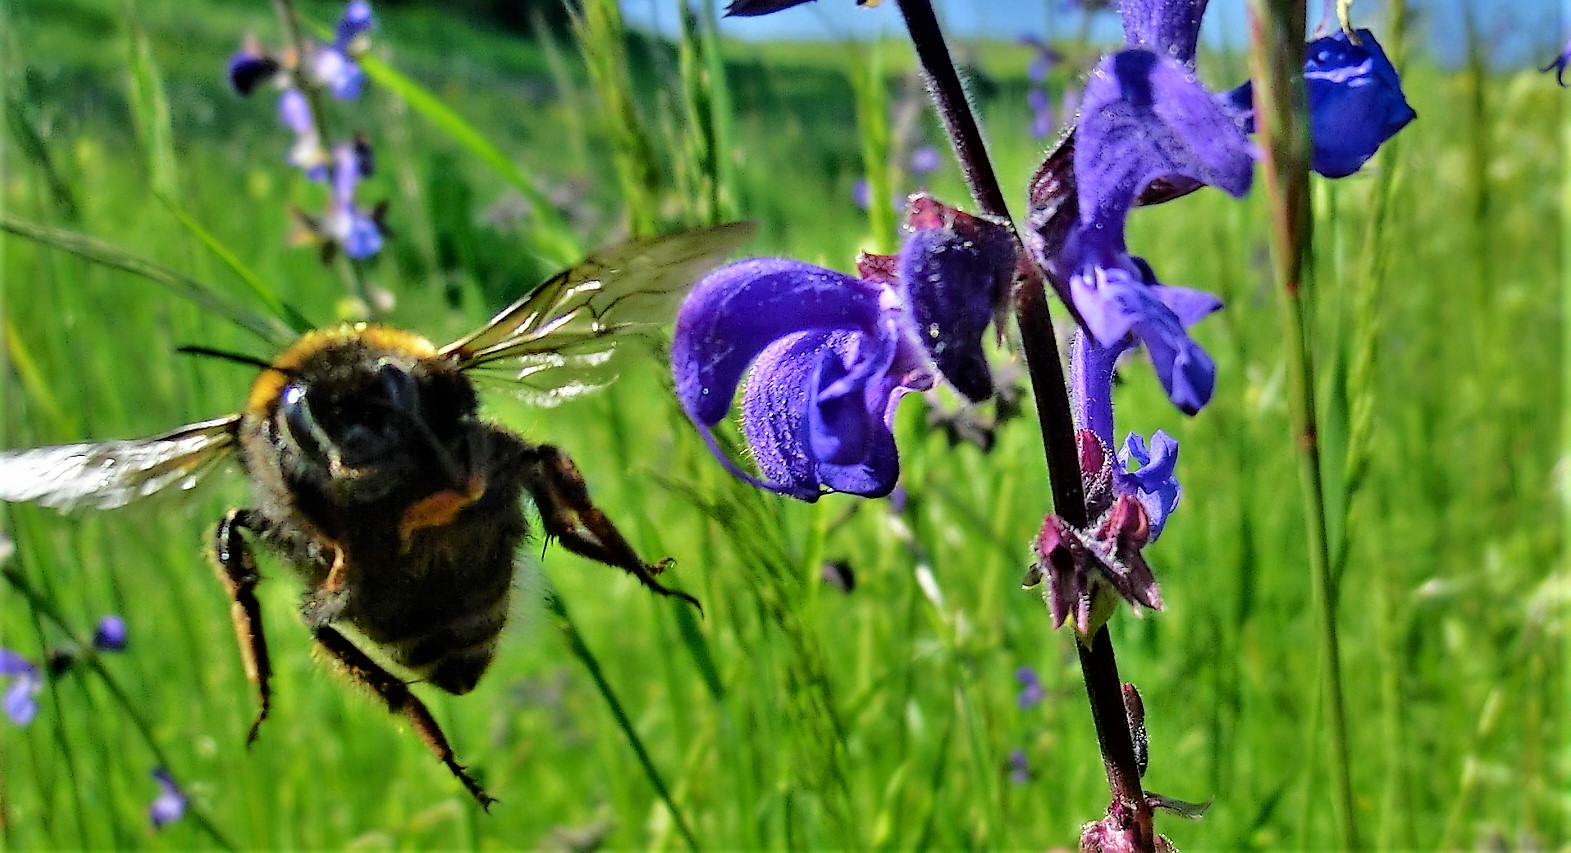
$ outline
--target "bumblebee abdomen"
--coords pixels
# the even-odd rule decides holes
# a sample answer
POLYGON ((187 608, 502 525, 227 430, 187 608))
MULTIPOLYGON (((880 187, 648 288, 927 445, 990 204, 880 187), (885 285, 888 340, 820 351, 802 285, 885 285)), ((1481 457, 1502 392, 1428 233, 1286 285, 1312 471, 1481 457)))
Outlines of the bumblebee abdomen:
POLYGON ((509 610, 509 596, 505 591, 491 605, 434 622, 404 637, 386 641, 382 645, 395 662, 444 691, 455 694, 465 694, 474 687, 494 657, 499 637, 506 623, 509 610))

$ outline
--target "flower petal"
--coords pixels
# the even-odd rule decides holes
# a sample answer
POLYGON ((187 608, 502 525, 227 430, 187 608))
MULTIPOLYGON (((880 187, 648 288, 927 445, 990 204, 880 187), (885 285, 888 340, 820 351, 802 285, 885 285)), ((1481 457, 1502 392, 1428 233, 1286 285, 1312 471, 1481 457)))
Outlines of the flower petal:
MULTIPOLYGON (((1357 30, 1362 45, 1352 45, 1345 32, 1339 31, 1306 44, 1305 76, 1312 145, 1311 169, 1328 178, 1340 178, 1355 173, 1381 145, 1417 117, 1401 90, 1400 77, 1369 30, 1357 30)), ((1247 132, 1255 132, 1252 82, 1246 82, 1222 96, 1225 106, 1247 132)))
POLYGON ((160 767, 154 769, 152 774, 158 785, 160 793, 150 805, 149 812, 152 825, 156 830, 183 817, 187 808, 187 798, 166 769, 160 767))
POLYGON ((1249 190, 1253 174, 1253 150, 1242 129, 1183 65, 1145 50, 1129 49, 1104 58, 1093 71, 1083 95, 1074 166, 1080 201, 1080 221, 1090 227, 1121 228, 1126 216, 1138 195, 1154 180, 1181 177, 1219 187, 1240 198, 1249 190))
POLYGON ((920 339, 947 380, 962 394, 976 403, 992 396, 993 384, 981 340, 1014 274, 1017 262, 1015 236, 1009 227, 948 207, 921 193, 910 200, 913 230, 899 253, 899 277, 906 291, 920 339))
POLYGON ((727 6, 725 17, 746 17, 766 15, 802 4, 811 0, 734 0, 727 6))
POLYGON ((281 69, 280 63, 272 57, 242 50, 234 55, 229 62, 227 76, 232 89, 242 96, 249 96, 261 85, 275 78, 281 69))
POLYGON ((0 648, 0 676, 36 675, 37 671, 36 666, 20 654, 9 649, 0 648))
POLYGON ((854 331, 875 340, 882 336, 880 299, 887 289, 845 274, 789 259, 767 258, 742 261, 725 266, 703 278, 685 300, 677 318, 671 355, 676 391, 685 411, 699 426, 710 427, 722 421, 729 407, 746 367, 771 343, 795 332, 844 330, 854 331))
POLYGON ((123 651, 127 647, 128 633, 125 621, 117 615, 109 615, 102 618, 97 624, 92 641, 93 646, 100 651, 109 651, 116 652, 123 651))
POLYGON ((351 0, 337 25, 335 36, 335 46, 345 52, 354 40, 371 29, 374 23, 371 5, 367 0, 351 0))
POLYGON ((36 670, 19 674, 16 680, 6 691, 3 701, 3 712, 18 726, 27 726, 36 715, 38 708, 36 697, 42 688, 42 681, 36 670))
POLYGON ((1141 435, 1132 433, 1128 436, 1123 449, 1119 454, 1120 465, 1115 470, 1116 489, 1134 495, 1145 508, 1150 529, 1148 541, 1155 541, 1159 536, 1167 518, 1178 505, 1182 490, 1175 473, 1178 454, 1178 442, 1162 430, 1158 430, 1153 434, 1149 449, 1141 435), (1131 471, 1130 463, 1136 463, 1131 471))
POLYGON ((1121 0, 1119 6, 1127 43, 1165 55, 1182 64, 1193 66, 1202 18, 1207 6, 1207 0, 1121 0))

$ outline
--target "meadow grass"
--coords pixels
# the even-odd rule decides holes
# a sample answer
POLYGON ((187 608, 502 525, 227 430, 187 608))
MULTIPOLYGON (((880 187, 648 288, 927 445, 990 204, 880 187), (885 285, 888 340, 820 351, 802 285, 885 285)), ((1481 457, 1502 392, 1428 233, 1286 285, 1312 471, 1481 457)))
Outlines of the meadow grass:
MULTIPOLYGON (((358 847, 686 847, 681 821, 703 848, 1067 848, 1106 805, 1106 786, 1069 636, 1051 633, 1040 597, 1017 588, 1049 497, 1031 416, 1004 424, 990 453, 948 443, 911 399, 899 414, 906 506, 835 496, 810 506, 753 491, 722 472, 676 407, 663 366, 650 358, 597 398, 544 412, 492 394, 489 415, 578 459, 598 500, 646 555, 678 558, 672 581, 705 602, 702 619, 556 547, 540 561, 587 652, 565 638, 560 612, 523 605, 493 670, 471 696, 425 694, 461 755, 502 803, 484 815, 409 733, 312 659, 288 570, 270 560, 261 596, 276 666, 274 711, 254 749, 242 744, 255 708, 203 545, 222 509, 248 500, 237 475, 114 513, 69 516, 18 505, 0 517, 18 549, 9 564, 78 634, 112 611, 129 622, 131 648, 100 663, 149 731, 147 738, 93 669, 50 681, 30 727, 0 722, 0 831, 7 847, 358 847), (218 836, 190 818, 152 833, 145 814, 164 760, 218 836), (681 815, 670 812, 583 663, 594 659, 681 815), (859 583, 849 596, 818 580, 824 559, 847 560, 859 583), (1048 700, 1019 709, 1015 669, 1039 671, 1048 700), (1013 749, 1025 750, 1032 779, 1010 780, 1013 749)), ((1540 74, 1440 70, 1415 48, 1406 88, 1420 118, 1360 178, 1316 185, 1314 354, 1321 376, 1331 527, 1357 816, 1367 843, 1389 848, 1559 844, 1568 838, 1564 652, 1568 590, 1552 474, 1560 460, 1563 184, 1566 94, 1540 74)), ((1237 203, 1211 190, 1133 216, 1129 242, 1171 281, 1216 290, 1229 306, 1195 333, 1220 364, 1217 398, 1193 420, 1175 414, 1141 360, 1122 371, 1120 428, 1179 437, 1185 502, 1151 552, 1167 612, 1113 622, 1122 675, 1142 689, 1153 748, 1147 788, 1214 805, 1203 821, 1160 820, 1179 847, 1326 847, 1336 844, 1318 652, 1262 193, 1237 203)), ((622 193, 641 180, 647 222, 669 227, 737 213, 762 225, 749 254, 786 254, 847 269, 857 248, 888 236, 849 200, 865 156, 890 147, 859 114, 911 92, 909 46, 669 45, 633 38, 597 80, 570 41, 509 38, 434 13, 384 8, 377 50, 479 129, 553 199, 582 248, 612 240, 628 223, 622 193), (711 163, 682 129, 695 98, 732 107, 711 133, 711 163), (653 176, 612 168, 633 130, 645 135, 653 176), (633 115, 605 120, 601 85, 629 86, 633 115)), ((322 325, 340 316, 343 285, 310 251, 286 248, 291 206, 321 203, 284 165, 271 100, 241 101, 222 86, 221 67, 243 31, 276 32, 266 4, 0 1, 7 129, 0 208, 7 216, 82 231, 179 270, 260 311, 265 303, 153 196, 159 167, 184 211, 255 273, 269 296, 322 325), (136 132, 128 9, 139 15, 169 107, 168 151, 136 132)), ((143 280, 9 235, 0 239, 4 349, 2 447, 145 435, 235 410, 252 376, 245 367, 174 356, 181 343, 267 354, 255 337, 143 280)), ((550 272, 548 252, 498 173, 382 89, 338 121, 375 131, 384 165, 363 198, 391 197, 396 239, 370 270, 371 283, 397 297, 389 320, 447 341, 550 272)), ((1043 151, 1029 136, 1022 49, 972 45, 974 94, 1005 188, 1022 188, 1043 151)), ((67 637, 12 587, 0 594, 0 644, 35 658, 67 637)), ((954 202, 965 195, 951 164, 930 186, 954 202)), ((308 16, 330 21, 335 6, 305 3, 308 16)), ((937 126, 924 111, 916 128, 936 144, 937 126)))

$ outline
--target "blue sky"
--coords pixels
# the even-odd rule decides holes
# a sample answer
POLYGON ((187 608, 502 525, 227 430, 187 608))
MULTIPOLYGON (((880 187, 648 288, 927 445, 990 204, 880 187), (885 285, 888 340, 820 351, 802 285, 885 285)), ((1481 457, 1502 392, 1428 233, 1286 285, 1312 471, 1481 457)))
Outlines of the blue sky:
MULTIPOLYGON (((1426 39, 1445 61, 1456 62, 1465 42, 1464 16, 1469 5, 1477 16, 1479 31, 1491 40, 1499 65, 1545 64, 1571 35, 1571 0, 1415 0, 1408 4, 1426 39)), ((894 0, 885 0, 875 8, 856 7, 854 0, 818 0, 763 18, 722 20, 722 33, 743 40, 775 39, 858 40, 897 35, 903 30, 894 0)), ((947 28, 955 37, 1012 39, 1021 35, 1078 34, 1086 19, 1062 0, 933 0, 947 28)), ((1203 39, 1212 44, 1240 44, 1245 34, 1245 0, 1213 0, 1207 14, 1203 39)), ((621 0, 630 25, 671 34, 676 24, 677 0, 621 0)), ((1091 35, 1099 41, 1116 41, 1120 34, 1116 15, 1105 13, 1091 16, 1091 35)), ((1376 27, 1385 2, 1363 0, 1354 7, 1355 21, 1376 27)), ((1311 0, 1311 27, 1318 18, 1322 4, 1311 0)), ((727 0, 713 0, 723 8, 727 0)))

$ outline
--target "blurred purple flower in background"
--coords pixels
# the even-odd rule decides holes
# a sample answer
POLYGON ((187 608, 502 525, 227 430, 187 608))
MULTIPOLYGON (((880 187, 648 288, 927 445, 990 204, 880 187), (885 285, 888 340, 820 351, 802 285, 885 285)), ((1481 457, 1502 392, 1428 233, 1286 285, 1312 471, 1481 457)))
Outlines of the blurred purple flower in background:
POLYGON ((1029 765, 1027 754, 1023 749, 1015 749, 1010 752, 1008 761, 1009 769, 1009 780, 1016 785, 1029 783, 1034 776, 1034 774, 1029 765))
POLYGON ((102 652, 123 652, 128 646, 128 633, 126 623, 119 615, 108 615, 98 620, 92 640, 93 647, 102 652))
POLYGON ((369 147, 362 144, 342 143, 334 147, 332 173, 332 197, 321 227, 323 237, 337 244, 349 257, 360 260, 373 256, 383 247, 382 230, 375 215, 369 215, 356 204, 354 198, 355 190, 360 180, 370 175, 369 147))
POLYGON ((337 25, 334 42, 328 45, 316 45, 312 48, 306 64, 306 70, 310 79, 341 100, 353 100, 359 96, 364 86, 365 74, 355 58, 364 48, 362 37, 374 26, 370 3, 365 0, 352 0, 337 25))
POLYGON ((0 677, 8 677, 16 679, 6 691, 3 698, 3 706, 6 716, 18 726, 27 726, 36 715, 38 708, 36 698, 43 685, 41 672, 37 666, 18 653, 8 649, 0 648, 0 677))
POLYGON ((307 98, 298 88, 289 88, 281 92, 278 103, 279 121, 296 135, 296 142, 290 149, 288 156, 289 164, 298 168, 312 181, 326 181, 329 175, 329 158, 316 130, 307 98))
POLYGON ((187 797, 165 768, 158 767, 151 772, 158 786, 159 793, 150 805, 149 812, 151 823, 154 829, 160 829, 166 825, 182 818, 186 813, 188 802, 187 797))
POLYGON ((1569 64, 1571 64, 1571 41, 1568 41, 1560 54, 1547 65, 1541 68, 1541 72, 1554 71, 1557 83, 1562 87, 1566 87, 1565 73, 1569 64))
POLYGON ((1031 708, 1043 701, 1046 695, 1045 691, 1035 670, 1028 666, 1020 666, 1015 673, 1016 680, 1020 683, 1021 688, 1017 698, 1017 704, 1022 710, 1031 708))

